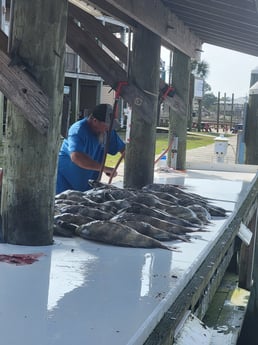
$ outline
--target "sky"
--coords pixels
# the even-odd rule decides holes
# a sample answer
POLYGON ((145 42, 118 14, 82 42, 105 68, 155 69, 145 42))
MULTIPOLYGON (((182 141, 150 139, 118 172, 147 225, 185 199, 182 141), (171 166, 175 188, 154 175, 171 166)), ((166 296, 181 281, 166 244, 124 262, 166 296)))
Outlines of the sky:
POLYGON ((222 48, 215 46, 204 44, 202 48, 201 59, 205 61, 209 64, 209 73, 205 81, 210 85, 215 96, 217 96, 219 91, 222 97, 226 93, 227 97, 231 97, 233 92, 235 97, 235 98, 248 96, 249 94, 251 71, 258 67, 258 57, 253 56, 222 48))
MULTIPOLYGON (((233 93, 235 98, 249 96, 249 90, 251 74, 251 70, 258 68, 258 57, 253 56, 207 44, 203 44, 202 48, 201 59, 207 62, 209 66, 209 74, 205 80, 211 87, 211 91, 216 97, 219 91, 222 98, 226 92, 226 96, 231 98, 233 93)), ((162 47, 161 54, 161 58, 166 60, 166 65, 169 64, 169 51, 162 47)))

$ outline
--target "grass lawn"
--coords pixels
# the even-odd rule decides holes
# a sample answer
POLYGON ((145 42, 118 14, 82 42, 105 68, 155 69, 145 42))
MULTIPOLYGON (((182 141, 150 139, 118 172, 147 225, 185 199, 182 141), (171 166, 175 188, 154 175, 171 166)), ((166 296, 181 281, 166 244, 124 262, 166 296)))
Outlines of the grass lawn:
MULTIPOLYGON (((203 135, 203 133, 188 133, 187 136, 187 150, 189 150, 203 146, 206 146, 214 143, 214 137, 219 135, 216 133, 212 133, 208 135, 203 135)), ((168 134, 166 133, 157 133, 156 148, 156 155, 160 154, 162 151, 168 147, 168 134)), ((106 164, 109 166, 115 166, 120 156, 120 153, 114 156, 108 155, 107 158, 106 164)), ((123 140, 125 136, 125 132, 120 132, 119 135, 123 140)))

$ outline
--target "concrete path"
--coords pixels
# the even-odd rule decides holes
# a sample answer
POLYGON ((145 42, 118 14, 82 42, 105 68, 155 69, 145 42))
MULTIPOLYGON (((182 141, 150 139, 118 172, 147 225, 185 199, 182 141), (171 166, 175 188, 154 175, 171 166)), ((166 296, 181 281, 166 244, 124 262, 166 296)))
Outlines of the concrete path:
MULTIPOLYGON (((208 178, 217 176, 218 177, 222 176, 225 177, 225 172, 228 179, 233 180, 246 180, 250 181, 258 170, 258 166, 254 165, 236 164, 237 140, 237 135, 228 136, 228 142, 227 153, 224 159, 224 162, 219 162, 215 153, 215 143, 207 146, 201 147, 195 149, 187 150, 186 155, 186 168, 185 172, 181 172, 171 169, 167 169, 167 171, 155 171, 155 179, 163 179, 170 178, 174 175, 177 176, 182 175, 190 177, 208 178)), ((122 185, 123 181, 124 167, 124 162, 122 162, 118 169, 118 174, 112 181, 112 183, 122 185)), ((103 174, 102 181, 108 183, 109 178, 103 174)))
MULTIPOLYGON (((216 133, 216 136, 212 136, 214 138, 214 144, 209 145, 207 146, 199 147, 195 149, 187 150, 186 157, 186 161, 189 162, 198 162, 213 163, 217 162, 217 156, 215 153, 215 139, 221 136, 221 135, 224 136, 224 132, 222 130, 218 133, 216 133)), ((236 161, 237 144, 238 138, 237 133, 223 139, 228 140, 228 146, 227 153, 224 159, 224 163, 229 163, 234 164, 236 161)), ((190 134, 194 136, 206 136, 210 138, 211 136, 209 133, 203 132, 187 132, 190 134)), ((166 128, 164 128, 165 132, 166 128)))
MULTIPOLYGON (((195 149, 187 150, 186 155, 186 162, 191 163, 189 162, 206 163, 216 163, 218 162, 218 158, 216 154, 215 153, 215 139, 213 144, 207 146, 201 147, 195 149)), ((224 139, 228 139, 228 143, 227 152, 224 158, 224 163, 226 163, 235 164, 236 160, 237 144, 237 135, 233 135, 230 137, 228 137, 224 139)), ((220 134, 218 134, 219 138, 220 134)), ((214 139, 216 138, 215 136, 214 139)))

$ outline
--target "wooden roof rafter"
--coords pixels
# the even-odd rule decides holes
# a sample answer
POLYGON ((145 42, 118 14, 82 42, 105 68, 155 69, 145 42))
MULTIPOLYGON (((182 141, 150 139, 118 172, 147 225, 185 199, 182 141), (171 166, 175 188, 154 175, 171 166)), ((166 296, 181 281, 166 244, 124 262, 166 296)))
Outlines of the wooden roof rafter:
POLYGON ((127 64, 128 50, 126 46, 119 39, 115 37, 115 35, 102 25, 102 23, 92 15, 83 10, 81 7, 78 7, 72 3, 69 3, 69 16, 74 18, 79 21, 81 26, 93 37, 95 37, 102 43, 108 47, 116 57, 117 56, 122 63, 127 64))
POLYGON ((258 56, 258 42, 257 38, 258 32, 258 0, 208 0, 204 1, 198 0, 161 0, 167 8, 171 11, 187 25, 203 42, 248 54, 258 56))
MULTIPOLYGON (((90 0, 87 1, 101 10, 108 11, 109 16, 115 16, 129 25, 132 20, 135 27, 140 24, 161 37, 162 41, 166 45, 172 49, 176 48, 183 52, 190 57, 196 58, 201 48, 203 42, 179 19, 170 11, 164 5, 161 0, 154 1, 144 0, 139 1, 135 0, 128 1, 126 0, 90 0)), ((76 0, 71 1, 76 2, 76 0)))
MULTIPOLYGON (((101 11, 103 11, 134 27, 141 24, 161 37, 163 45, 173 50, 174 47, 192 58, 198 57, 198 51, 200 51, 202 43, 208 43, 252 55, 258 56, 258 43, 257 39, 258 27, 258 0, 208 0, 204 1, 200 0, 129 0, 89 0, 88 2, 95 6, 101 11), (232 39, 233 31, 235 31, 234 41, 232 39), (220 37, 216 32, 220 31, 220 37), (248 33, 249 38, 245 39, 248 33)), ((70 1, 83 3, 87 0, 70 0, 70 1)))
MULTIPOLYGON (((73 18, 72 13, 70 13, 68 21, 67 34, 67 44, 85 61, 104 79, 106 83, 115 90, 119 82, 127 82, 127 85, 122 88, 121 93, 121 97, 127 102, 132 105, 134 104, 141 107, 142 116, 144 121, 148 122, 152 119, 149 118, 149 96, 148 91, 139 89, 139 87, 128 80, 127 72, 99 45, 94 36, 82 27, 76 24, 77 18, 73 18), (97 55, 99 59, 95 59, 97 55)), ((174 97, 167 97, 166 101, 171 108, 176 112, 184 114, 185 106, 177 95, 172 96, 174 97)), ((116 53, 120 59, 119 51, 120 53, 124 49, 117 49, 116 53)), ((111 46, 109 44, 110 40, 104 43, 110 50, 111 46)), ((120 45, 125 47, 121 41, 120 45)), ((118 43, 115 47, 119 47, 118 43)), ((73 13, 77 13, 75 10, 73 13)), ((111 33, 107 33, 109 34, 114 35, 111 33)))

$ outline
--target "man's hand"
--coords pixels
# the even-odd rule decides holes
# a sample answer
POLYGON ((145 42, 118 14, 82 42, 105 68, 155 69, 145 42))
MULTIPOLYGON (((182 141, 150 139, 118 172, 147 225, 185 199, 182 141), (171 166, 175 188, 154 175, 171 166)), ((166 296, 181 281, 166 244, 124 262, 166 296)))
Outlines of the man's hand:
POLYGON ((117 171, 114 170, 116 169, 109 167, 104 167, 104 172, 107 176, 111 176, 112 175, 113 177, 117 176, 117 171))

